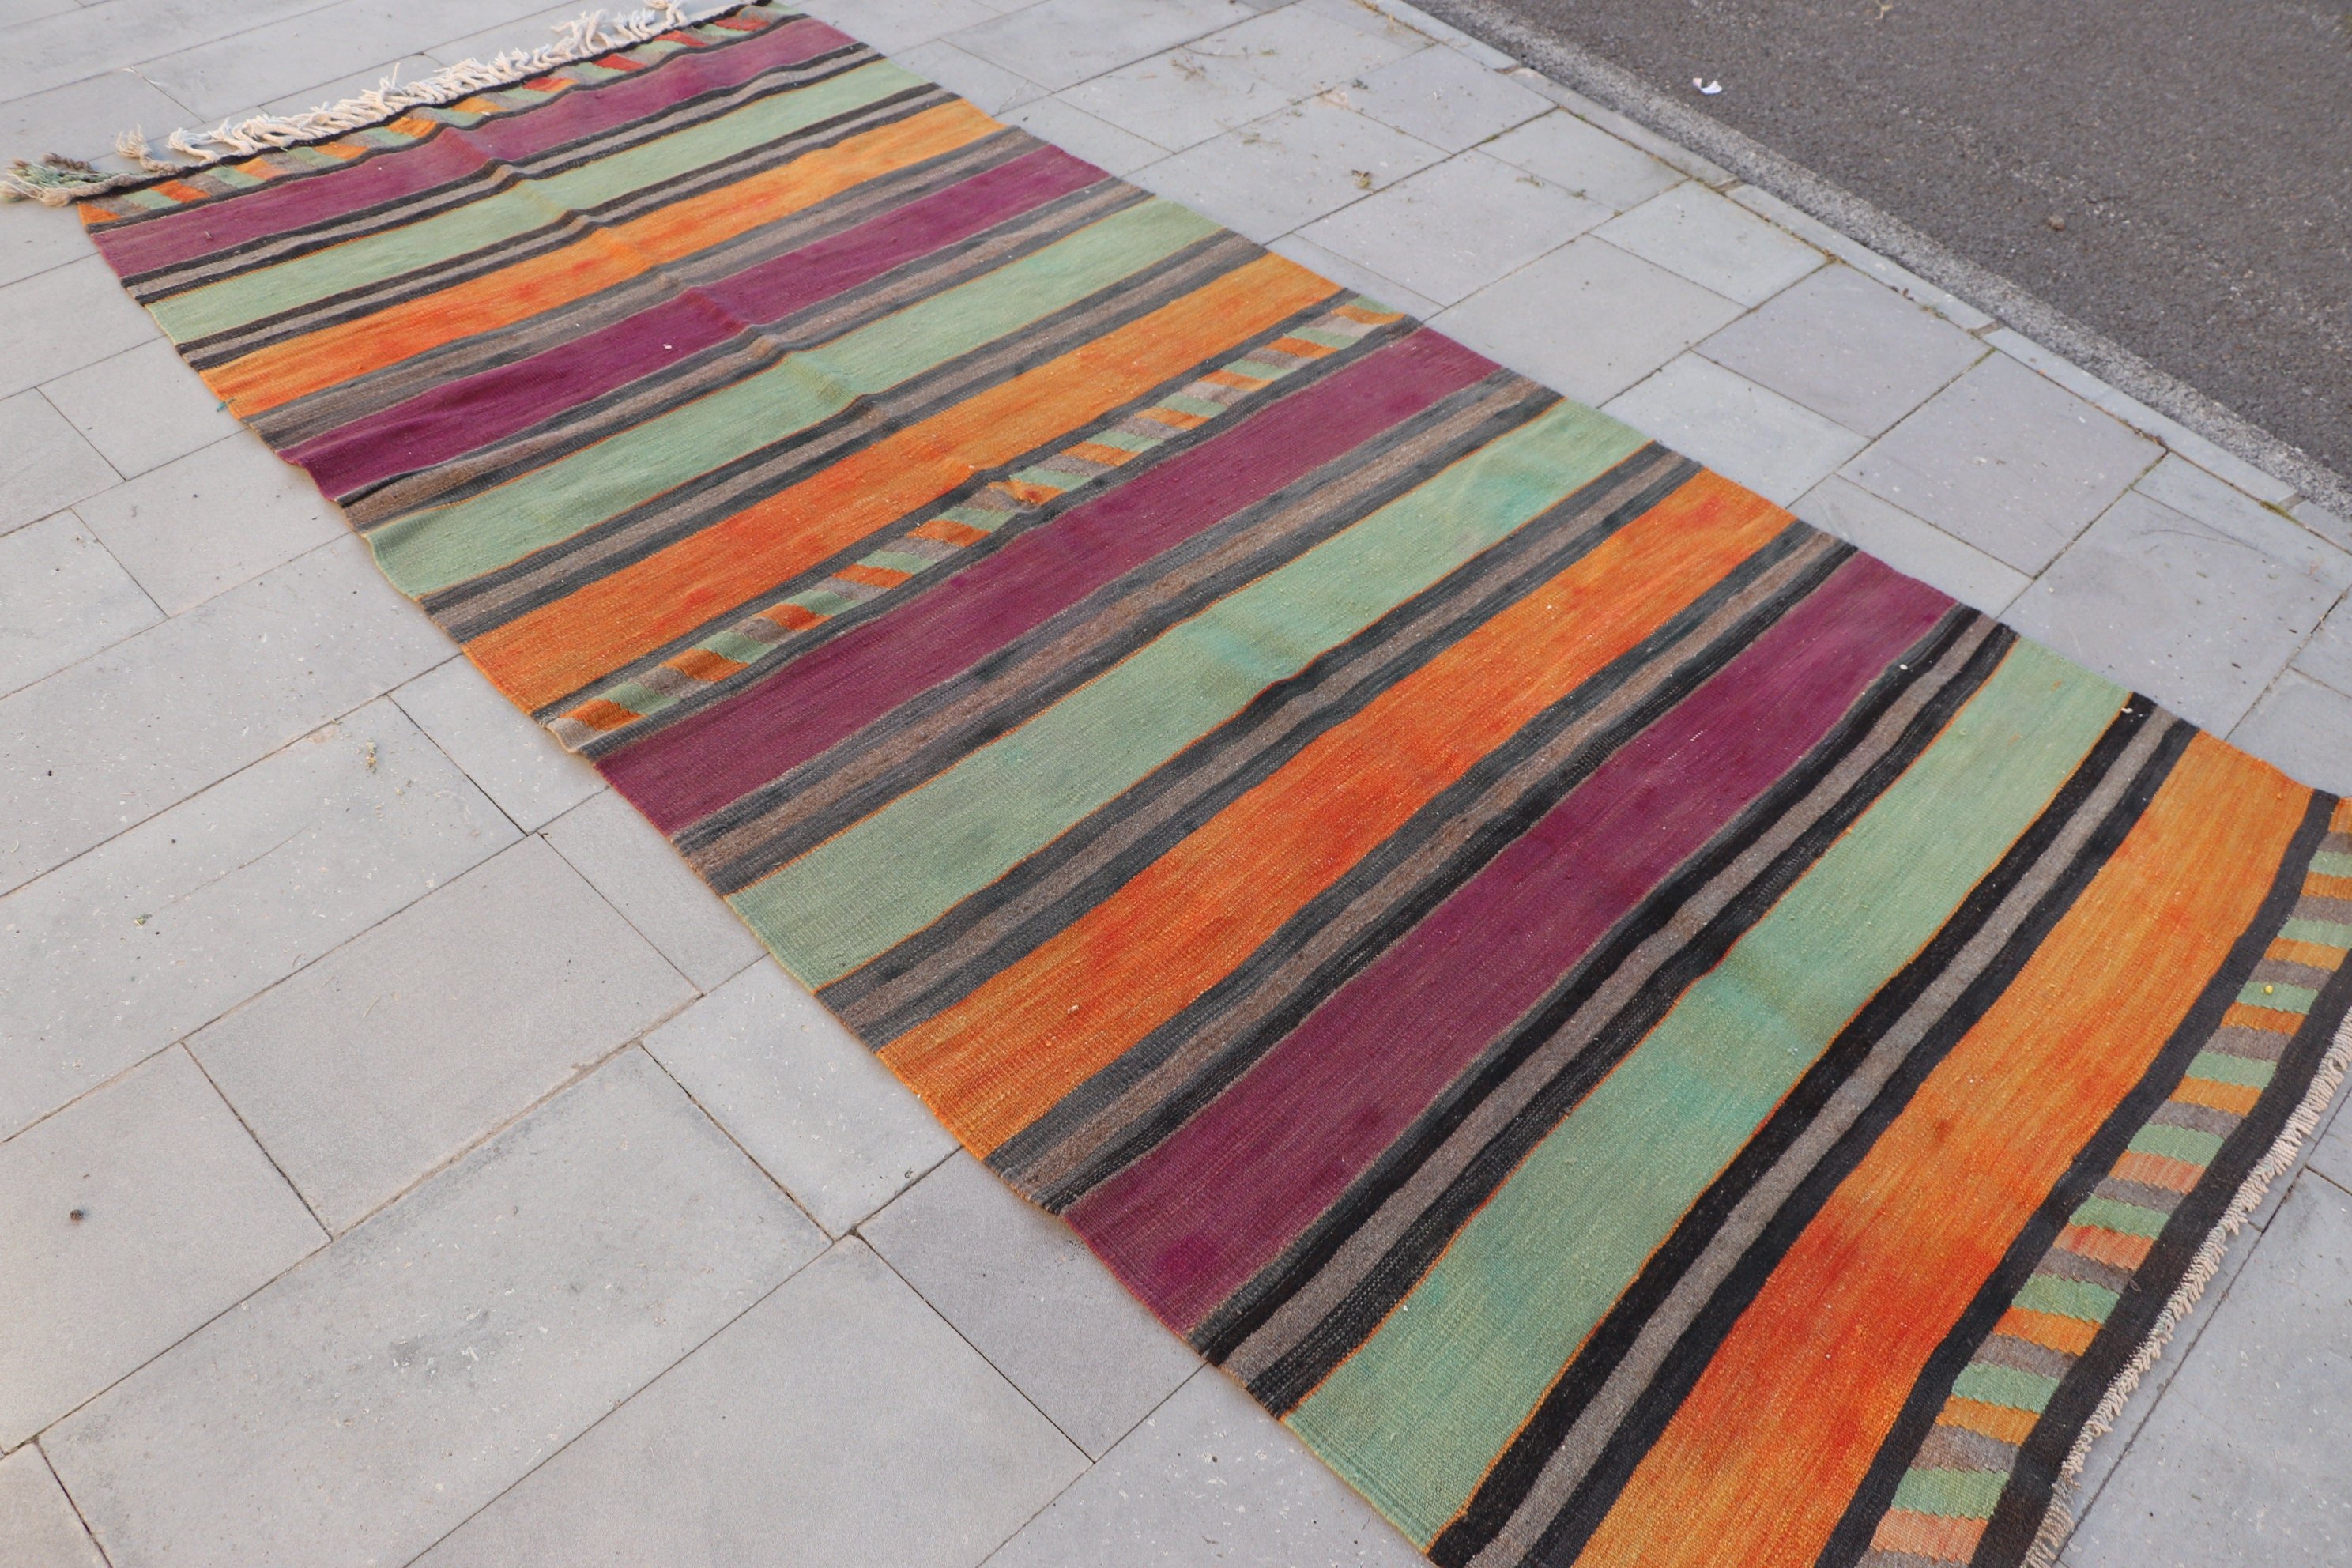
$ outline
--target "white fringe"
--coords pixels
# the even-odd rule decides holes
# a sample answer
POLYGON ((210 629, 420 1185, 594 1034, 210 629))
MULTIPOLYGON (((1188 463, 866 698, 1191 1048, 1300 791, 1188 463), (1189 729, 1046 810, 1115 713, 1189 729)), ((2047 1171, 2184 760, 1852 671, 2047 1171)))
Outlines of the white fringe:
POLYGON ((2119 1372, 2080 1433, 2062 1465, 2051 1501, 2021 1568, 2053 1568, 2074 1525, 2074 1499, 2092 1446, 2111 1430, 2143 1377, 2155 1364, 2218 1270, 2231 1240, 2263 1202, 2273 1183, 2294 1165, 2304 1142, 2316 1126, 2352 1067, 2352 1016, 2337 1031, 2305 1095, 2263 1160, 2248 1174, 2220 1221, 2208 1235, 2180 1282, 2158 1316, 2133 1359, 2119 1372))
POLYGON ((326 139, 389 120, 412 108, 439 104, 541 75, 567 63, 616 50, 688 24, 689 18, 677 0, 651 0, 650 8, 607 21, 603 10, 590 12, 557 27, 555 42, 537 48, 504 51, 487 62, 470 58, 404 85, 387 76, 375 89, 300 112, 282 115, 260 114, 205 130, 177 130, 166 140, 167 148, 187 162, 174 163, 154 157, 142 132, 134 130, 119 136, 115 151, 140 166, 141 174, 110 174, 54 155, 42 165, 20 165, 0 175, 0 195, 59 205, 144 180, 148 174, 185 173, 223 162, 326 139))

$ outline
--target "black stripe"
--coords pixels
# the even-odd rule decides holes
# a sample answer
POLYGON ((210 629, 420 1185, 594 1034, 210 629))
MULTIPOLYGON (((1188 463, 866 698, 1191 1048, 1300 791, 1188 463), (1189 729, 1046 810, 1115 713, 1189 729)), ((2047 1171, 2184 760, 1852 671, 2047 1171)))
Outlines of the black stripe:
MULTIPOLYGON (((2308 1089, 2352 1001, 2352 963, 2346 964, 2325 985, 2255 1107, 2227 1139, 2205 1175, 2180 1203, 2090 1346, 2069 1371, 2021 1448, 2015 1468, 1979 1542, 1975 1561, 1982 1568, 2012 1568, 2023 1559, 2047 1511, 2060 1467, 2106 1390, 2146 1339, 2156 1319, 2254 1166, 2272 1149, 2308 1089)), ((2215 1027, 2253 967, 2236 967, 2249 952, 2256 963, 2292 911, 2310 859, 2326 837, 2336 797, 2316 792, 2268 897, 2223 970, 2229 983, 2208 989, 2215 1027)), ((2209 1028, 2184 1051, 2164 1090, 2167 1099, 2212 1031, 2209 1028)))
MULTIPOLYGON (((1290 916, 1238 965, 992 1154, 991 1164, 1020 1185, 1026 1171, 1191 1043, 1218 1016, 1248 1000, 1303 947, 1444 833, 1466 817, 1482 816, 1486 827, 1436 867, 1393 909, 1292 984, 1279 1009, 1231 1044, 1187 1084, 1190 1090, 1229 1081, 1394 940, 1400 926, 1418 920, 1517 837, 1529 803, 1555 787, 1563 769, 1575 772, 1613 729, 1519 788, 1511 799, 1487 803, 1519 769, 1636 677, 1685 644, 1718 611, 1819 537, 1800 524, 1785 530, 1652 633, 1479 759, 1331 884, 1290 916)), ((1131 1141, 1157 1142, 1174 1127, 1165 1113, 1180 1102, 1171 1098, 1073 1172, 1032 1192, 1033 1200, 1059 1212, 1099 1180, 1104 1161, 1132 1159, 1131 1141)), ((1774 606, 1846 558, 1846 546, 1835 545, 1748 616, 1775 614, 1774 606)), ((1201 1096, 1179 1089, 1185 1116, 1201 1096)))
MULTIPOLYGON (((2141 817, 2195 731, 2178 724, 2163 735, 2126 791, 1995 957, 1923 1036, 1866 1109, 1791 1194, 1679 1340, 1654 1381, 1545 1533, 1528 1561, 1546 1564, 1571 1563, 1616 1501, 1634 1469, 1664 1430, 1729 1333, 1805 1228, 1911 1101, 1922 1083, 2010 986, 2141 817)), ((2122 710, 2058 794, 1916 958, 1885 988, 1845 1033, 1869 1032, 1850 1048, 1843 1036, 1833 1052, 1863 1054, 1985 921, 2074 814, 2154 709, 2135 697, 2122 710)))
MULTIPOLYGON (((714 887, 731 891, 756 879, 1034 715, 1216 600, 1298 556, 1478 448, 1535 418, 1559 402, 1556 393, 1498 371, 1379 437, 1381 447, 1402 443, 1484 402, 1496 405, 1437 451, 1344 504, 1313 513, 1182 591, 1154 599, 1082 658, 1040 672, 1008 700, 982 709, 927 742, 916 755, 854 786, 824 807, 718 867, 697 866, 714 887)), ((673 837, 690 856, 808 788, 810 781, 855 764, 872 745, 1016 672, 1034 654, 1103 612, 1259 524, 1265 517, 1313 500, 1332 477, 1374 447, 1369 442, 1242 511, 1155 556, 956 676, 901 705, 818 756, 673 837)))
MULTIPOLYGON (((289 447, 383 413, 445 384, 535 358, 562 344, 610 329, 675 298, 681 289, 717 286, 848 229, 889 216, 892 212, 1037 151, 1043 145, 1024 132, 1008 129, 861 184, 806 208, 787 214, 676 261, 504 325, 452 341, 266 410, 247 422, 276 447, 289 447)), ((335 498, 346 505, 441 465, 436 463, 376 480, 335 498)), ((1037 216, 1051 203, 1005 220, 1037 216)), ((802 321, 816 309, 814 305, 786 320, 802 321)))
MULTIPOLYGON (((854 43, 660 109, 651 115, 554 145, 522 160, 489 163, 444 182, 294 226, 264 234, 226 247, 124 277, 123 282, 144 302, 303 257, 350 240, 437 216, 530 181, 543 179, 733 111, 782 91, 817 83, 882 58, 868 47, 854 43), (223 265, 236 259, 249 262, 241 268, 223 265)), ((390 151, 411 152, 454 128, 444 125, 431 135, 390 151)), ((343 164, 346 169, 373 160, 373 153, 343 164)))
POLYGON ((1259 248, 1237 236, 1219 234, 1195 243, 1046 317, 1024 324, 971 353, 952 358, 877 395, 855 396, 842 410, 498 568, 426 595, 420 601, 451 636, 466 642, 574 593, 850 458, 941 410, 953 407, 1059 357, 1073 346, 1116 331, 1249 263, 1259 248))
POLYGON ((180 343, 181 353, 198 368, 211 368, 291 339, 362 319, 576 243, 586 229, 630 221, 708 191, 719 189, 841 141, 955 100, 929 84, 907 89, 811 125, 792 136, 729 155, 701 168, 616 196, 600 205, 562 210, 537 227, 491 241, 455 257, 430 261, 393 277, 362 283, 180 343))
MULTIPOLYGON (((1306 1396, 1423 1278, 1449 1240, 1601 1079, 1633 1050, 1697 979, 1710 970, 1932 742, 1999 663, 2010 638, 1998 631, 1987 637, 1834 805, 1806 827, 1649 979, 1475 1155, 1339 1304, 1251 1383, 1271 1407, 1286 1410, 1306 1396)), ((1613 932, 1610 940, 1496 1043, 1411 1152, 1401 1148, 1381 1186, 1392 1191, 1470 1111, 1572 1018, 1637 948, 1664 928, 1676 911, 1864 742, 1879 715, 1932 663, 1923 653, 1884 672, 1835 732, 1836 752, 1818 743, 1805 764, 1780 778, 1706 854, 1684 868, 1613 932)), ((1976 621, 1972 612, 1954 611, 1937 629, 1956 637, 1976 621)), ((1383 1200, 1367 1186, 1358 1202, 1383 1200)))
POLYGON ((1086 859, 1102 835, 1198 774, 1239 763, 1150 833, 1109 857, 1077 886, 888 1014, 856 1021, 861 1037, 877 1048, 967 994, 979 978, 1007 967, 1079 919, 1200 826, 1403 679, 1580 558, 1699 472, 1697 466, 1652 445, 1297 672, 1260 692, 1242 711, 938 921, 822 993, 827 1006, 851 1016, 863 996, 927 963, 998 910, 1018 901, 1072 861, 1086 859), (1597 497, 1623 489, 1630 476, 1639 488, 1597 520, 1589 514, 1597 497))
MULTIPOLYGON (((592 761, 615 753, 772 675, 833 640, 885 613, 898 610, 1034 530, 1116 490, 1158 467, 1240 426, 1242 421, 1421 329, 1411 318, 1402 318, 1232 404, 1229 415, 1181 431, 1116 468, 1033 509, 1012 514, 988 537, 964 547, 949 562, 865 603, 836 614, 778 646, 777 655, 687 696, 637 724, 594 739, 579 750, 592 761)), ((986 489, 1021 468, 1094 438, 1200 378, 1205 361, 1180 371, 1155 387, 1086 425, 992 468, 978 470, 957 487, 797 577, 711 619, 587 688, 545 705, 536 716, 542 721, 631 680, 762 605, 789 597, 986 489)), ((1237 359, 1331 313, 1334 300, 1325 299, 1215 356, 1220 361, 1237 359)))
POLYGON ((1648 1320, 1714 1240, 1725 1222, 1759 1183, 1769 1174, 1876 1047, 1885 1033, 1910 1012, 1928 988, 1941 979, 2110 773, 2150 712, 2145 704, 2125 707, 2055 798, 1924 950, 1859 1013, 1741 1152, 1696 1203, 1565 1371, 1454 1522, 1440 1536, 1441 1563, 1467 1563, 1517 1511, 1553 1451, 1616 1370, 1648 1320))
MULTIPOLYGON (((765 374, 793 354, 822 350, 879 318, 908 307, 906 298, 868 303, 893 289, 905 293, 908 279, 927 275, 932 295, 1025 259, 1102 219, 1149 203, 1148 193, 1104 181, 1011 218, 983 234, 908 259, 887 273, 773 321, 739 321, 729 337, 458 456, 375 482, 341 499, 367 533, 412 513, 460 503, 591 447, 765 374)), ((778 452, 839 426, 877 400, 918 396, 970 361, 968 354, 942 363, 765 449, 778 452)), ((535 332, 533 341, 481 365, 466 364, 457 379, 533 356, 549 347, 535 332)), ((1131 278, 1139 288, 1152 287, 1162 268, 1182 263, 1176 252, 1131 278)), ((376 375, 413 380, 414 359, 385 368, 376 375)), ((410 397, 445 384, 437 377, 401 394, 410 397)), ((464 341, 447 346, 454 354, 469 351, 464 341)), ((1063 327, 1058 311, 1045 323, 1063 327)))
MULTIPOLYGON (((1164 1097, 1068 1173, 1044 1189, 1037 1200, 1058 1213, 1175 1132, 1351 979, 1412 930, 1495 858, 1531 829, 1614 753, 1697 689, 1837 570, 1853 552, 1839 544, 1823 552, 1763 601, 1672 668, 1654 689, 1506 802, 1481 814, 1475 831, 1406 897, 1398 900, 1181 1088, 1164 1097)), ((1542 750, 1645 668, 1672 654, 1713 611, 1814 535, 1790 528, 1654 634, 1534 720, 1481 761, 1477 769, 1427 805, 1376 854, 1381 870, 1400 861, 1436 830, 1458 821, 1484 789, 1542 750)), ((1164 1056, 1226 1004, 1223 986, 1167 1024, 1143 1043, 1151 1055, 1164 1056)), ((1277 963, 1311 926, 1297 917, 1258 951, 1277 963)))

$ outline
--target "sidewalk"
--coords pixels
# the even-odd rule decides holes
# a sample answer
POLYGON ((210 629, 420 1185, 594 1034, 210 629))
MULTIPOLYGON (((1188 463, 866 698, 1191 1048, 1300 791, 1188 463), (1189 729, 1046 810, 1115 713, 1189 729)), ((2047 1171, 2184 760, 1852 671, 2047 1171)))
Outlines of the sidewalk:
MULTIPOLYGON (((61 212, 0 213, 0 1564, 776 1563, 971 1565, 1419 1563, 1419 1556, 1241 1394, 1149 1320, 1061 1227, 1013 1199, 789 981, 635 813, 493 691, 377 573, 332 509, 213 404, 61 212)), ((2315 784, 2352 791, 2352 525, 1762 193, 1389 0, 820 0, 810 8, 996 113, 1402 309, 1648 433, 2315 784)), ((2337 1462, 2352 1429, 2352 1121, 2280 1184, 2093 1465, 2069 1565, 2325 1563, 2352 1558, 2337 1462)), ((89 153, 131 124, 148 131, 311 103, 543 37, 575 7, 529 16, 513 1, 0 0, 0 151, 89 153)))

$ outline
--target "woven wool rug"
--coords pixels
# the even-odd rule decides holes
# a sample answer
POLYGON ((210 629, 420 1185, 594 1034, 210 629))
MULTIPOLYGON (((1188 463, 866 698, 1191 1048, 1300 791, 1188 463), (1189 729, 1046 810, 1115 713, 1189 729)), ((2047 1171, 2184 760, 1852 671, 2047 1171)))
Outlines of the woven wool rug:
POLYGON ((614 53, 488 69, 323 139, 74 195, 102 253, 226 403, 341 505, 383 564, 510 699, 604 770, 795 973, 1008 1183, 1068 1221, 1129 1288, 1443 1563, 2018 1563, 2053 1552, 2069 1476, 2340 1078, 2352 930, 2352 813, 1601 416, 963 103, 822 24, 758 4, 692 26, 638 25, 614 53))

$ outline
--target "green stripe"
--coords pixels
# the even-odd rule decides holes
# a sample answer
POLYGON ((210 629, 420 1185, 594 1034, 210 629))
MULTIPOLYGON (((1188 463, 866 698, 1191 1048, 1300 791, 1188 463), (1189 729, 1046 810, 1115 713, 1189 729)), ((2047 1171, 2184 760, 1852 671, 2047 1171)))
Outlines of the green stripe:
POLYGON ((2036 1413, 2042 1412, 2059 1385, 2056 1379, 1984 1363, 1970 1363, 1955 1381, 1954 1392, 1957 1395, 2000 1406, 2036 1413))
POLYGON ((1523 1163, 1370 1341, 1287 1419, 1312 1446, 1425 1544, 1454 1512, 1565 1363, 1688 1209, 1847 1021, 1913 956, 2053 796, 2118 710, 2123 690, 2022 642, 1934 743, 1523 1163))
POLYGON ((827 984, 929 924, 1234 714, 1271 683, 1286 678, 1639 448, 1642 437, 1596 412, 1564 403, 1480 449, 1281 568, 1242 587, 1015 730, 731 899, 730 902, 806 984, 827 984))
POLYGON ((2309 873, 2342 878, 2352 877, 2352 854, 2333 850, 2323 850, 2314 855, 2307 868, 2309 873))
POLYGON ((2282 929, 2280 936, 2292 940, 2352 951, 2352 925, 2313 919, 2297 918, 2287 921, 2282 929))
POLYGON ((2307 1014, 2318 995, 2316 989, 2288 984, 2249 981, 2242 989, 2237 999, 2242 1004, 2278 1011, 2307 1014))
POLYGON ((444 213, 211 284, 156 303, 150 308, 167 334, 178 342, 204 337, 351 289, 382 282, 535 230, 576 212, 708 167, 826 119, 920 84, 922 79, 885 60, 756 102, 726 115, 538 181, 529 181, 444 213))
POLYGON ((2118 1300, 2117 1293, 2092 1283, 2065 1279, 2042 1273, 2031 1277, 2013 1300, 2021 1309, 2087 1322, 2104 1322, 2118 1300))
POLYGON ((2266 1088, 2275 1075, 2275 1063, 2210 1050, 2200 1053, 2192 1061, 2185 1077, 2257 1089, 2266 1088))
POLYGON ((2142 1128, 2132 1139, 2128 1146, 2131 1150, 2157 1154, 2201 1166, 2210 1164, 2224 1142, 2217 1135, 2189 1128, 2164 1124, 2151 1124, 2142 1128))
POLYGON ((1894 1508, 1938 1517, 1979 1520, 1990 1519, 2010 1477, 2005 1470, 1911 1469, 1903 1477, 1894 1500, 1894 1508))
POLYGON ((2110 1198, 2095 1196, 2083 1204, 2074 1211, 2072 1223, 2150 1238, 2160 1235, 2169 1216, 2164 1213, 2110 1198))
POLYGON ((401 517, 369 535, 382 569, 405 592, 419 597, 510 563, 819 421, 850 404, 1002 338, 1217 231, 1211 222, 1174 204, 1155 199, 1104 218, 1037 252, 715 392, 467 500, 401 517))

